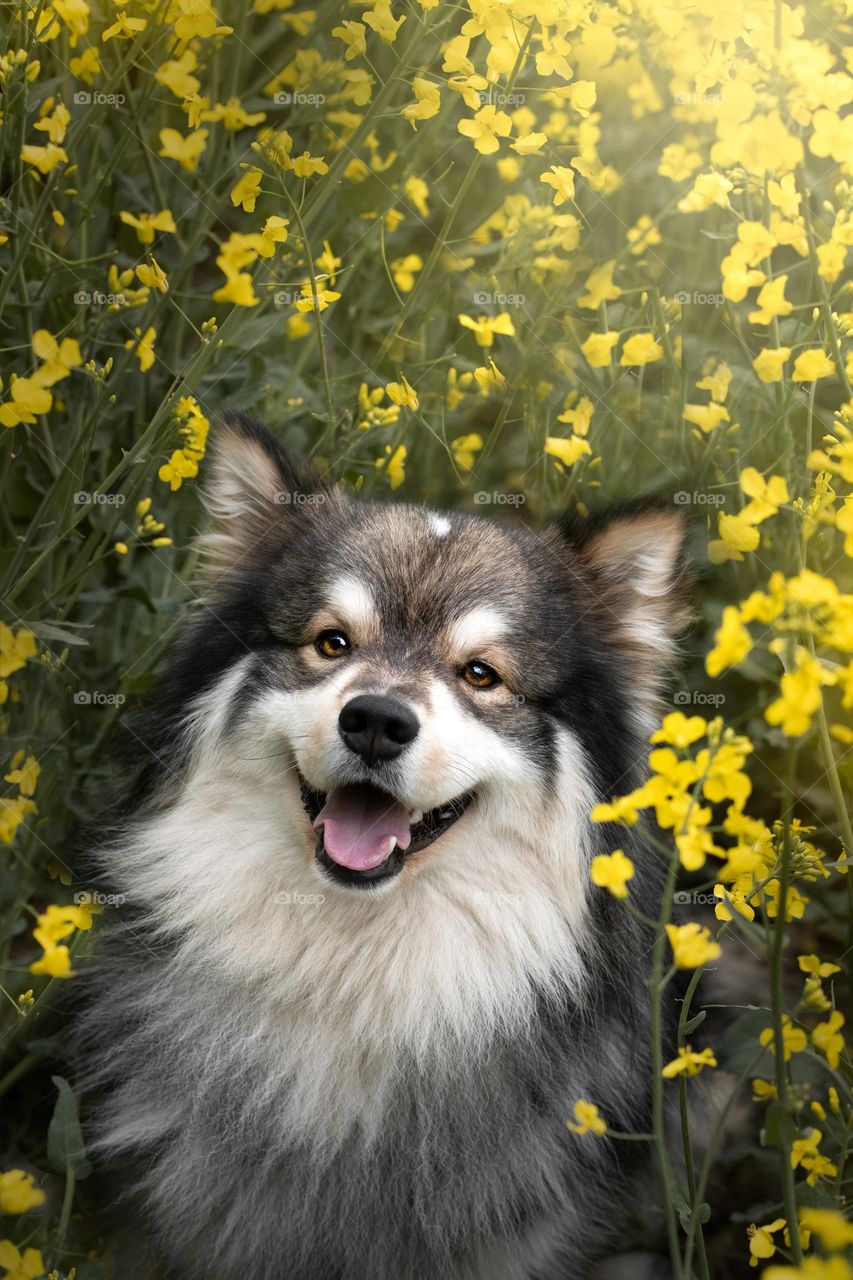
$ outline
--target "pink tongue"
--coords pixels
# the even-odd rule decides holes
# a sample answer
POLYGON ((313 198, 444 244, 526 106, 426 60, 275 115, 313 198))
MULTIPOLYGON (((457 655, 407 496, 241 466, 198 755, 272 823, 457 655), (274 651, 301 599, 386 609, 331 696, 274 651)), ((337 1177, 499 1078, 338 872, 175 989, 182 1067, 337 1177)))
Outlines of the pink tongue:
POLYGON ((367 784, 345 786, 329 793, 325 805, 313 823, 314 828, 322 831, 324 847, 330 858, 338 864, 353 870, 367 870, 376 867, 386 859, 391 851, 391 838, 395 837, 399 848, 405 850, 412 841, 408 811, 401 802, 367 784))

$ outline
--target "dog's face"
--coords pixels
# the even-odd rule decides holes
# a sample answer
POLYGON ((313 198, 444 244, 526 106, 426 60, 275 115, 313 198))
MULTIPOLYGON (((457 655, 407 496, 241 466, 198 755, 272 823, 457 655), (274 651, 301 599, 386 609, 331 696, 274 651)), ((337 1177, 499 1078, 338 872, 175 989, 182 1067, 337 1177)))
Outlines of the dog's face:
POLYGON ((673 622, 672 590, 683 536, 677 513, 647 513, 618 520, 575 542, 555 529, 539 534, 476 517, 396 504, 358 503, 282 455, 264 433, 236 422, 219 431, 207 499, 217 524, 206 540, 213 584, 205 619, 195 627, 184 660, 218 672, 197 725, 202 735, 227 729, 245 757, 259 762, 289 808, 288 839, 297 834, 304 858, 325 882, 347 892, 399 888, 439 861, 446 867, 460 849, 513 839, 545 841, 556 809, 624 788, 627 743, 633 739, 673 622), (216 628, 221 630, 216 656, 201 652, 216 628))

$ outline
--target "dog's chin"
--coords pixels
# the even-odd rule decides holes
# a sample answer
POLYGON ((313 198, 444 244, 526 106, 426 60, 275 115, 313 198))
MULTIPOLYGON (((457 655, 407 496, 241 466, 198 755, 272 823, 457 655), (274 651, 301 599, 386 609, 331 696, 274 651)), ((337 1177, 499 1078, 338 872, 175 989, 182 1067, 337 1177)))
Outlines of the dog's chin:
MULTIPOLYGON (((475 798, 474 791, 466 792, 425 812, 409 813, 408 843, 396 842, 385 858, 370 865, 358 867, 350 865, 337 854, 333 856, 327 848, 325 829, 322 824, 316 825, 332 793, 314 789, 304 777, 300 776, 300 790, 303 805, 315 831, 316 843, 314 856, 317 867, 326 880, 346 889, 356 890, 389 888, 400 874, 408 859, 435 844, 463 817, 475 798)), ((399 806, 399 798, 369 782, 347 785, 346 790, 366 806, 399 806)))

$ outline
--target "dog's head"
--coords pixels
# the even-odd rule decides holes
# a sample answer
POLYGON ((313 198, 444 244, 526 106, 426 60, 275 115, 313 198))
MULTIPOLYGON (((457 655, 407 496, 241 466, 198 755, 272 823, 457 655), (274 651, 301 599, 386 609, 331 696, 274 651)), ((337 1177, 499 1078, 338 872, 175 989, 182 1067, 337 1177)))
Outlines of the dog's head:
POLYGON ((540 533, 461 513, 436 513, 424 507, 356 501, 286 455, 264 430, 230 419, 213 442, 207 500, 215 526, 202 542, 208 566, 204 603, 185 642, 175 684, 200 690, 189 704, 187 745, 212 759, 236 758, 282 813, 282 840, 326 881, 347 891, 399 887, 432 866, 449 868, 461 851, 476 845, 480 858, 510 843, 547 850, 556 823, 571 836, 569 812, 629 787, 639 734, 678 616, 674 598, 683 534, 677 511, 634 511, 577 535, 554 527, 540 533))

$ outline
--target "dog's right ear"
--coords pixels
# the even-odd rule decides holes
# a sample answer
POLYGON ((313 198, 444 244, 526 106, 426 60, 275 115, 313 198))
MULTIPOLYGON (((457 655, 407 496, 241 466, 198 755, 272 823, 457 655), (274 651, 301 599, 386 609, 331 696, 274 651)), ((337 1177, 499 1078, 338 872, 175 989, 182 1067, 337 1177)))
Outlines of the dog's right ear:
POLYGON ((265 428, 245 416, 231 413, 212 424, 205 462, 206 479, 202 491, 204 504, 213 521, 213 529, 201 537, 199 544, 208 578, 249 567, 268 544, 299 511, 308 509, 332 495, 334 487, 322 479, 312 464, 285 451, 265 428))

